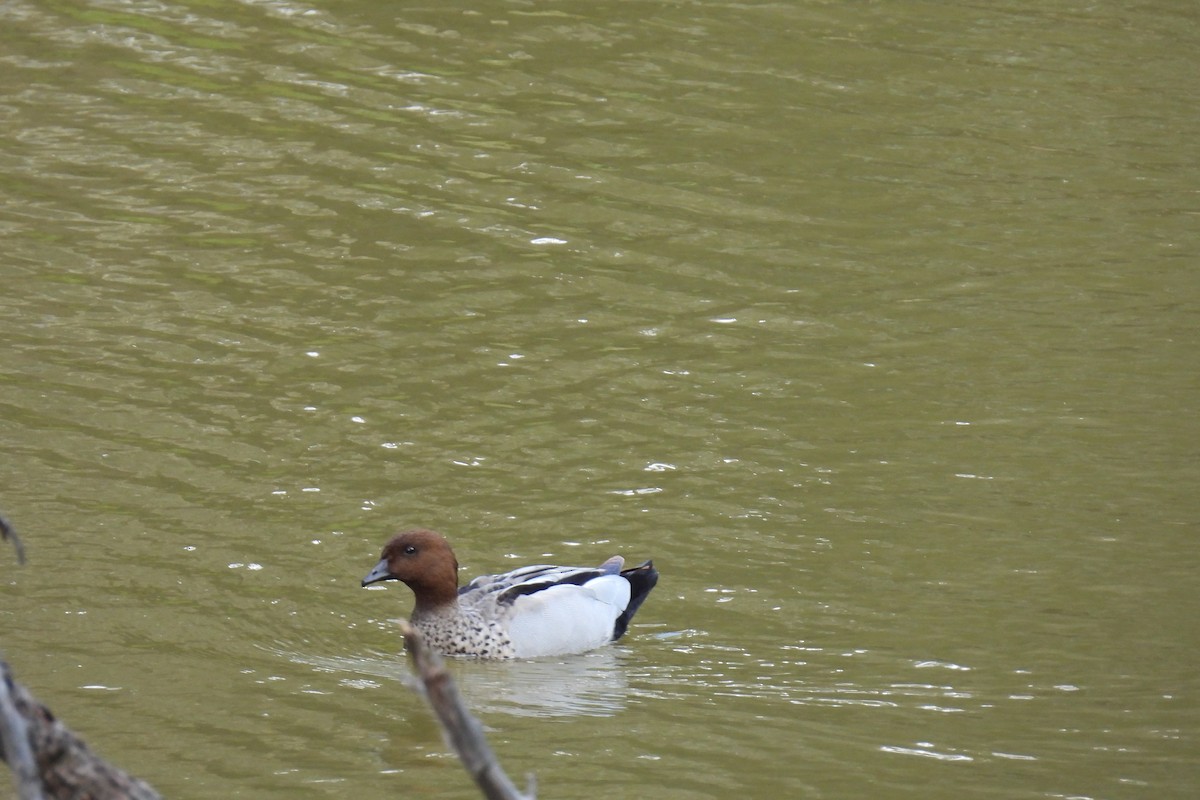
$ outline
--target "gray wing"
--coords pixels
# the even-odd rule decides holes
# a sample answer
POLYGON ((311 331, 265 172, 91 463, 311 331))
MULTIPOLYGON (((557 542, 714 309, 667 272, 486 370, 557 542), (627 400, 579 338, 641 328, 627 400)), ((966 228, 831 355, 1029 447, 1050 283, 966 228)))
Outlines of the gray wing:
POLYGON ((459 590, 460 601, 470 603, 479 602, 489 598, 495 603, 508 604, 518 597, 563 584, 579 585, 602 575, 619 573, 624 562, 620 556, 614 556, 598 567, 571 567, 548 565, 537 565, 520 568, 507 573, 481 576, 474 579, 459 590))

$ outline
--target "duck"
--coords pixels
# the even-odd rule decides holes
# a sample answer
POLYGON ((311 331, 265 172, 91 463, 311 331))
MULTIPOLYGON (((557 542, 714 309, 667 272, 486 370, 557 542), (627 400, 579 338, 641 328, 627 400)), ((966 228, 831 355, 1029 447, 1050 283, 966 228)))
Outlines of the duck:
POLYGON ((622 556, 613 556, 596 567, 536 565, 522 567, 509 572, 476 577, 460 589, 458 582, 459 565, 448 540, 439 533, 426 529, 410 529, 394 534, 384 546, 378 563, 362 578, 362 587, 391 579, 403 582, 414 592, 415 604, 409 620, 431 647, 444 655, 492 659, 526 659, 582 653, 621 639, 631 620, 660 577, 651 560, 625 570, 622 556))

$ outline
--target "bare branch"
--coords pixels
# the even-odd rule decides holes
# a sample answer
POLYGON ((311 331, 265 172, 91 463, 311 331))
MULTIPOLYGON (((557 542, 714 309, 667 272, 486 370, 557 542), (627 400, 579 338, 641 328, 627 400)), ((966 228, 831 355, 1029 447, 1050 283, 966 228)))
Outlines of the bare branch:
POLYGON ((0 539, 11 541, 16 551, 17 558, 19 566, 25 564, 25 554, 23 544, 10 522, 0 513, 0 539))
POLYGON ((13 696, 13 682, 6 662, 0 659, 0 739, 3 745, 2 757, 13 768, 15 784, 20 800, 43 800, 42 786, 37 763, 30 745, 27 726, 24 718, 17 710, 13 696))
POLYGON ((161 796, 147 784, 105 761, 89 749, 85 742, 58 720, 20 684, 13 680, 7 663, 0 659, 0 681, 3 685, 1 730, 4 745, 0 752, 17 773, 19 797, 23 800, 137 800, 161 800, 161 796), (12 727, 9 712, 20 720, 12 727), (20 752, 24 746, 28 754, 20 752))
POLYGON ((426 690, 426 696, 438 719, 449 744, 488 800, 535 800, 534 782, 531 775, 528 795, 520 793, 503 770, 486 740, 481 724, 468 710, 440 656, 426 645, 420 633, 405 621, 401 625, 407 649, 414 659, 416 670, 426 690))

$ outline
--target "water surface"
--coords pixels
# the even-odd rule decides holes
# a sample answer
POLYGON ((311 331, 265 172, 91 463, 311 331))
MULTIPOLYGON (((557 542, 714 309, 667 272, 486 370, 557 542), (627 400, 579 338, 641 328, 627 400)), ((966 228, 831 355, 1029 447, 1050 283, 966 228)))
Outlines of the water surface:
POLYGON ((466 576, 534 562, 597 563, 612 554, 654 559, 664 578, 619 646, 565 661, 452 666, 511 774, 537 773, 541 796, 1000 798, 1191 798, 1197 783, 1197 521, 1196 218, 1200 14, 1177 4, 858 4, 454 3, 408 9, 372 3, 12 2, 0 8, 1 439, 5 455, 0 503, 25 536, 31 564, 5 567, 2 646, 19 677, 99 750, 174 798, 474 795, 407 676, 394 619, 410 608, 404 587, 358 588, 386 536, 399 525, 432 525, 452 537, 466 576))

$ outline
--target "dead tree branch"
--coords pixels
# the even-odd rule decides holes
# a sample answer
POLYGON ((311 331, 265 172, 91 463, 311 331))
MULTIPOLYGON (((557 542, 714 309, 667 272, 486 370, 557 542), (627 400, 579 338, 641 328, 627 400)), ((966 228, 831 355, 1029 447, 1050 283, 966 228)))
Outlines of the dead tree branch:
POLYGON ((160 795, 147 784, 112 765, 91 751, 83 740, 71 731, 21 685, 12 679, 7 663, 0 661, 4 700, 21 720, 14 728, 9 726, 11 717, 4 715, 2 732, 5 758, 17 773, 19 796, 24 800, 43 797, 52 800, 161 800, 160 795), (30 765, 20 753, 22 740, 31 752, 34 763, 30 765), (26 773, 35 770, 33 779, 26 773), (12 759, 9 752, 18 754, 12 759), (33 793, 40 786, 40 794, 33 793))
POLYGON ((17 559, 19 565, 25 564, 25 554, 23 544, 10 522, 0 513, 0 540, 4 540, 11 541, 16 551, 17 559))
POLYGON ((481 724, 468 710, 440 656, 426 645, 422 635, 406 622, 401 625, 407 649, 414 659, 416 671, 425 688, 426 696, 438 719, 449 744, 488 800, 535 800, 534 780, 531 774, 528 795, 519 792, 503 770, 486 740, 481 724))
POLYGON ((7 664, 0 657, 0 733, 0 742, 3 746, 0 755, 13 769, 15 783, 20 800, 43 800, 42 785, 37 762, 30 744, 27 725, 24 718, 17 709, 13 696, 14 686, 7 664))
MULTIPOLYGON (((0 658, 0 756, 13 770, 18 795, 21 800, 162 800, 149 785, 107 762, 91 751, 83 740, 71 731, 19 683, 14 680, 7 662, 0 658)), ((19 564, 24 562, 23 546, 11 524, 0 514, 0 540, 10 540, 16 549, 19 564)))

